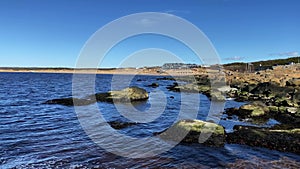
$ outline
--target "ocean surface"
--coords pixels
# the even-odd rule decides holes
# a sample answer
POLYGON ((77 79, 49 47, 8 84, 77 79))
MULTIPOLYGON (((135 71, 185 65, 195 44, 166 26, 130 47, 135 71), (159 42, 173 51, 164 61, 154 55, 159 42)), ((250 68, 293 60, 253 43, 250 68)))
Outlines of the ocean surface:
MULTIPOLYGON (((114 89, 123 89, 126 79, 130 79, 129 86, 136 86, 146 89, 150 95, 150 100, 134 104, 134 108, 140 113, 135 115, 138 119, 146 121, 117 130, 111 129, 113 133, 104 133, 98 136, 99 142, 95 142, 85 130, 78 118, 85 119, 82 115, 78 115, 73 107, 43 104, 46 100, 72 96, 72 74, 24 73, 0 73, 0 168, 129 168, 223 168, 227 164, 241 159, 250 161, 254 159, 275 160, 285 157, 296 161, 300 161, 299 155, 243 145, 228 144, 220 148, 203 146, 198 144, 179 144, 165 152, 144 158, 131 158, 117 155, 110 151, 110 146, 115 148, 119 146, 121 151, 135 152, 135 148, 140 150, 136 152, 147 152, 149 148, 147 143, 134 145, 129 143, 124 145, 117 139, 112 139, 108 136, 116 132, 122 136, 139 139, 152 137, 153 133, 163 131, 173 124, 184 104, 183 113, 195 111, 195 107, 200 106, 196 111, 196 118, 203 120, 208 120, 208 114, 211 102, 206 96, 193 93, 178 93, 169 91, 165 88, 175 82, 167 80, 157 80, 157 76, 136 76, 131 79, 131 76, 121 75, 117 77, 110 75, 96 75, 94 92, 104 92, 114 89), (154 88, 147 86, 156 81, 160 87, 154 88), (199 99, 186 99, 195 97, 199 99), (104 147, 100 146, 103 141, 104 147)), ((128 104, 120 104, 102 103, 79 107, 85 111, 87 116, 91 113, 99 113, 105 121, 114 122, 127 122, 132 120, 126 118, 126 112, 132 112, 132 107, 128 104)), ((88 96, 90 90, 85 90, 86 85, 92 75, 80 75, 81 80, 77 81, 76 88, 83 91, 75 94, 78 97, 88 96)), ((232 127, 237 124, 254 125, 249 122, 240 122, 237 118, 222 120, 227 116, 223 116, 219 123, 224 126, 227 132, 232 131, 232 127)), ((225 103, 225 108, 241 106, 243 104, 230 99, 225 103)), ((277 122, 271 120, 262 125, 267 127, 277 122)), ((100 126, 94 125, 95 130, 100 126)), ((151 147, 154 153, 156 148, 151 147)), ((157 150, 162 147, 157 146, 157 150)))

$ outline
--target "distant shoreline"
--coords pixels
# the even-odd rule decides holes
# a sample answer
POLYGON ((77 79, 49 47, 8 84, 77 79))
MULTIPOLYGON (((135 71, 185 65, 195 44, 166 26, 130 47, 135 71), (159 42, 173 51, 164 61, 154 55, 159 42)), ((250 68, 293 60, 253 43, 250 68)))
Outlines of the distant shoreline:
MULTIPOLYGON (((293 57, 285 59, 280 59, 261 61, 254 62, 250 63, 238 62, 220 65, 212 65, 209 67, 187 68, 186 67, 176 68, 170 67, 164 70, 162 69, 164 66, 160 67, 160 66, 140 68, 78 68, 56 67, 0 67, 0 72, 17 72, 24 73, 28 72, 37 73, 60 73, 93 74, 111 74, 134 75, 138 74, 141 75, 146 75, 167 76, 165 75, 179 76, 192 75, 205 73, 207 70, 212 71, 217 70, 223 66, 224 70, 238 72, 249 72, 249 70, 252 72, 269 69, 273 69, 273 67, 278 65, 299 64, 300 60, 300 56, 297 57, 293 57)), ((177 66, 175 62, 175 67, 177 66)))
POLYGON ((83 68, 0 68, 0 73, 58 73, 79 74, 108 74, 127 75, 143 75, 164 76, 173 75, 180 76, 191 75, 195 74, 191 71, 177 70, 174 69, 161 72, 159 67, 154 67, 156 68, 141 68, 137 69, 133 68, 111 68, 103 69, 83 68))
POLYGON ((84 68, 41 68, 0 68, 0 72, 7 73, 69 73, 74 74, 72 73, 85 74, 135 74, 139 72, 139 71, 140 70, 131 68, 123 69, 118 69, 114 68, 102 69, 84 68))

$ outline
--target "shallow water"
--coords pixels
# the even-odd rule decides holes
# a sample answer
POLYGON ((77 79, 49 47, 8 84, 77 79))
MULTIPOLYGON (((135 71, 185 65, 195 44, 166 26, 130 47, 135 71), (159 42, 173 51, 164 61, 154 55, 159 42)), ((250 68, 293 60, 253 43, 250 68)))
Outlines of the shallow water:
MULTIPOLYGON (((284 157, 299 161, 300 156, 292 153, 286 153, 260 148, 231 144, 227 144, 221 148, 206 147, 198 144, 180 144, 166 152, 151 157, 135 159, 119 156, 109 152, 97 144, 89 137, 77 118, 83 119, 96 112, 100 113, 105 121, 129 121, 126 117, 131 110, 130 105, 124 104, 115 105, 108 103, 98 103, 93 105, 80 107, 87 113, 82 115, 76 113, 73 107, 41 104, 47 100, 72 96, 72 74, 16 73, 0 73, 0 168, 126 168, 140 168, 144 167, 153 168, 163 167, 180 168, 186 167, 191 168, 222 168, 228 163, 241 159, 251 160, 255 157, 271 160, 275 160, 284 157)), ((148 122, 133 125, 115 132, 136 139, 150 137, 156 132, 162 131, 174 123, 183 105, 184 105, 183 116, 194 116, 189 112, 195 112, 198 119, 206 120, 211 119, 217 120, 221 117, 217 115, 207 117, 210 103, 206 96, 190 93, 177 93, 168 91, 165 87, 174 81, 157 81, 155 76, 137 76, 129 83, 146 89, 150 93, 150 97, 148 101, 134 104, 134 109, 141 111, 139 120, 144 120, 148 122), (158 82, 160 86, 156 88, 147 87, 153 82, 158 82), (197 103, 200 108, 195 110, 197 103), (198 98, 200 103, 195 99, 188 98, 198 98)), ((125 81, 131 76, 120 76, 112 79, 112 75, 97 75, 95 92, 103 92, 113 89, 123 89, 125 81), (112 88, 111 84, 112 80, 114 84, 112 88)), ((91 93, 85 87, 91 75, 81 75, 81 81, 77 85, 83 92, 75 94, 79 97, 83 97, 91 93)), ((105 133, 98 138, 107 146, 124 148, 124 145, 118 145, 120 140, 113 140, 108 136, 112 133, 105 133)), ((253 124, 241 122, 236 119, 219 121, 229 132, 235 124, 251 125, 253 124)), ((143 151, 150 151, 145 145, 152 144, 147 142, 143 144, 128 144, 125 150, 132 151, 136 149, 143 151)), ((224 107, 237 107, 243 104, 229 99, 224 107)), ((159 146, 150 150, 154 152, 159 151, 159 146)), ((277 122, 271 121, 264 126, 272 125, 277 122)), ((162 142, 160 146, 166 143, 162 142)))

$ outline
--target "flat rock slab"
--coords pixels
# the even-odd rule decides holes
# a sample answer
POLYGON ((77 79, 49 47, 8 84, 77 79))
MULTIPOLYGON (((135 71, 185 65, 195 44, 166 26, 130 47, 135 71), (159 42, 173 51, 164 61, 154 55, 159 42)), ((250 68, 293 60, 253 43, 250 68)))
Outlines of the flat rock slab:
POLYGON ((48 100, 49 101, 44 102, 44 104, 58 104, 68 106, 80 106, 92 104, 99 101, 102 102, 111 102, 109 103, 118 102, 123 102, 142 101, 146 100, 150 97, 149 96, 147 91, 141 88, 137 87, 129 87, 119 91, 111 91, 104 93, 96 93, 95 95, 91 95, 83 99, 70 97, 68 98, 64 98, 48 100))

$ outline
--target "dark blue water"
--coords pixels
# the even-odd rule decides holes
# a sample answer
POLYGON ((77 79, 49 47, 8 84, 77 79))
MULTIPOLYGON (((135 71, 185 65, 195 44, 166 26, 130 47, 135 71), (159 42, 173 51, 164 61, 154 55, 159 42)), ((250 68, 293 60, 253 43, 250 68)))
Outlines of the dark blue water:
MULTIPOLYGON (((151 157, 134 159, 113 154, 97 144, 87 135, 80 123, 74 108, 60 105, 53 105, 41 104, 47 100, 72 96, 72 74, 17 73, 0 73, 0 168, 146 168, 185 168, 222 168, 228 163, 241 159, 251 160, 255 157, 271 160, 275 160, 281 157, 287 157, 299 161, 300 156, 290 153, 286 153, 260 148, 255 148, 247 146, 228 144, 221 148, 206 147, 198 144, 187 145, 180 144, 166 152, 151 157)), ((186 104, 186 111, 194 111, 195 105, 199 103, 194 100, 181 101, 182 93, 169 92, 165 87, 174 81, 157 81, 155 76, 137 76, 129 83, 143 88, 149 92, 150 96, 148 101, 135 104, 134 107, 141 112, 140 117, 147 117, 159 110, 159 105, 165 102, 164 111, 156 118, 146 123, 139 123, 117 131, 118 133, 132 137, 139 138, 150 137, 156 132, 162 131, 174 123, 179 113, 180 105, 186 104), (156 88, 148 87, 153 82, 158 82, 160 86, 156 88)), ((95 103, 106 121, 116 121, 123 122, 130 121, 118 111, 130 111, 130 105, 122 104, 116 105, 108 103, 95 103)), ((112 89, 110 82, 114 81, 114 88, 123 88, 126 76, 121 76, 114 80, 111 75, 97 75, 95 88, 95 92, 105 92, 112 89)), ((187 93, 189 95, 200 98, 200 107, 197 115, 198 119, 207 120, 210 103, 206 96, 197 94, 187 93)), ((246 124, 235 119, 221 120, 220 124, 230 131, 235 124, 246 124)), ((83 92, 78 97, 93 93, 85 92, 85 83, 91 75, 81 75, 81 83, 77 84, 83 92)), ((227 101, 225 107, 237 107, 244 103, 232 101, 227 101)), ((89 105, 81 107, 88 114, 94 111, 89 105)), ((110 141, 112 146, 118 143, 103 136, 103 140, 110 141)), ((148 151, 143 145, 135 145, 140 149, 148 151)))

